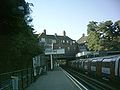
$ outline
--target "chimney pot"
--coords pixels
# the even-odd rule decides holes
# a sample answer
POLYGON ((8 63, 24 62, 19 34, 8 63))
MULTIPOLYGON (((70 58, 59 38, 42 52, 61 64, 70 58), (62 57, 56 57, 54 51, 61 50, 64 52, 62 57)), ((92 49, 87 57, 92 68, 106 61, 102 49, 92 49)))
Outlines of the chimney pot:
POLYGON ((57 33, 55 33, 55 36, 57 36, 57 33))
POLYGON ((66 32, 64 30, 63 32, 63 36, 66 36, 66 32))
POLYGON ((46 29, 44 29, 44 33, 46 36, 46 29))
POLYGON ((83 32, 82 37, 85 37, 85 34, 83 32))

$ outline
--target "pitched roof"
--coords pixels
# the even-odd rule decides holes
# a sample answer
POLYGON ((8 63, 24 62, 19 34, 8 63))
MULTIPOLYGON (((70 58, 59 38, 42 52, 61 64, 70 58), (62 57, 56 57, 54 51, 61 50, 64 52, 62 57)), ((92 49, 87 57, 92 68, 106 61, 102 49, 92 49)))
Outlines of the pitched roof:
POLYGON ((46 35, 46 37, 52 39, 56 39, 54 35, 46 35))
POLYGON ((54 35, 46 35, 43 33, 40 35, 41 37, 44 36, 51 39, 57 39, 62 40, 66 40, 75 41, 67 36, 54 35))
POLYGON ((38 38, 39 36, 39 34, 33 34, 38 38))
POLYGON ((63 39, 66 40, 71 40, 72 42, 72 39, 67 36, 57 36, 58 39, 63 40, 63 39))
POLYGON ((78 41, 77 39, 77 43, 80 44, 85 43, 87 40, 87 36, 82 36, 78 41))

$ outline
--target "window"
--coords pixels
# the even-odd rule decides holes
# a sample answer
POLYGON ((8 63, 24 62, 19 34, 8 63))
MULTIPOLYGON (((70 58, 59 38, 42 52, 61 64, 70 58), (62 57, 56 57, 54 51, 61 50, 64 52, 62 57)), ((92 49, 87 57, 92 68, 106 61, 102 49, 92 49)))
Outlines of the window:
POLYGON ((68 39, 67 42, 68 43, 69 43, 68 39))
POLYGON ((86 41, 83 42, 86 43, 86 41))
POLYGON ((75 41, 72 42, 75 43, 75 41))
POLYGON ((76 50, 76 47, 74 47, 74 50, 76 50))
POLYGON ((70 47, 68 47, 68 51, 70 51, 70 47))
POLYGON ((70 41, 70 45, 72 45, 72 41, 70 41))
POLYGON ((56 43, 56 40, 52 40, 52 43, 56 43))
POLYGON ((44 42, 45 42, 45 38, 41 38, 41 41, 44 42))
POLYGON ((63 43, 65 43, 65 40, 63 40, 63 43))
POLYGON ((61 49, 61 47, 58 48, 61 49))
POLYGON ((102 66, 107 68, 110 67, 110 62, 104 62, 103 61, 102 66))
POLYGON ((96 62, 92 62, 91 65, 92 66, 96 66, 96 62))

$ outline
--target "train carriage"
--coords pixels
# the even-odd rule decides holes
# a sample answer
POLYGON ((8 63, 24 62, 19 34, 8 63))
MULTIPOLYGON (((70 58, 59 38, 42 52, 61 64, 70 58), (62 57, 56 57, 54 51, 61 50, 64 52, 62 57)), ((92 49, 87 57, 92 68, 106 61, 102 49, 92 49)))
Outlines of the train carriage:
POLYGON ((101 77, 104 78, 108 78, 110 80, 115 80, 119 81, 120 79, 120 55, 112 55, 112 56, 96 57, 97 58, 82 59, 70 61, 69 66, 76 70, 78 70, 80 73, 81 71, 84 72, 86 74, 94 75, 101 78, 101 77))
POLYGON ((115 56, 115 57, 108 58, 104 58, 102 62, 102 76, 111 80, 115 78, 115 77, 119 77, 120 75, 120 71, 119 73, 120 65, 119 67, 120 63, 119 65, 120 61, 120 57, 115 56))

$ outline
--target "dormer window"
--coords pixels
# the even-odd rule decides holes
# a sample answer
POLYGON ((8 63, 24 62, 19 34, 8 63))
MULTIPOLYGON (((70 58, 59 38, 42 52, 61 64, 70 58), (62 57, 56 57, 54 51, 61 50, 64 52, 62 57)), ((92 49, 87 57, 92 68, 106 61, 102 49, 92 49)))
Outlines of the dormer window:
POLYGON ((72 42, 75 43, 75 41, 72 42))

